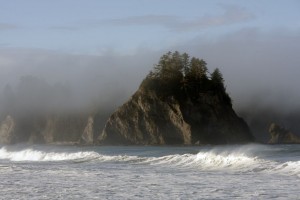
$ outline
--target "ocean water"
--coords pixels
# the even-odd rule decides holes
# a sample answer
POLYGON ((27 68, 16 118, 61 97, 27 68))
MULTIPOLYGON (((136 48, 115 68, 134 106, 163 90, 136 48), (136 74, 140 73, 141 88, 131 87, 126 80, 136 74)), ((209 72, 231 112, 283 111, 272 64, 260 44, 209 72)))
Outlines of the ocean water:
POLYGON ((142 199, 269 199, 300 199, 300 145, 266 145, 251 144, 247 145, 184 147, 167 146, 163 147, 143 146, 116 146, 94 147, 25 145, 5 146, 0 147, 0 199, 142 199))

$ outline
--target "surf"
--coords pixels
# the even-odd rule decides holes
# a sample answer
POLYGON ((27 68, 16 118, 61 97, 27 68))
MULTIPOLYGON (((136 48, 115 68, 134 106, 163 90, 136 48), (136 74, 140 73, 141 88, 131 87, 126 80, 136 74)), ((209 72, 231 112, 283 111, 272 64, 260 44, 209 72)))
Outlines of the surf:
MULTIPOLYGON (((285 152, 278 147, 272 147, 257 145, 245 145, 243 146, 215 147, 199 149, 196 153, 184 153, 185 149, 180 153, 173 154, 171 149, 167 155, 155 154, 159 152, 159 148, 156 153, 150 150, 146 155, 142 154, 134 155, 129 146, 124 153, 118 151, 113 154, 108 154, 109 151, 103 153, 100 147, 93 150, 89 149, 77 149, 73 147, 60 149, 48 149, 41 146, 38 149, 33 147, 16 148, 0 147, 0 160, 7 160, 11 162, 59 162, 64 161, 79 162, 98 162, 99 164, 108 162, 117 164, 121 163, 125 163, 143 165, 149 165, 165 167, 179 167, 192 170, 213 171, 224 171, 236 173, 261 173, 295 175, 300 177, 300 159, 289 160, 287 153, 280 155, 286 159, 270 159, 280 152, 285 152)), ((140 151, 147 151, 147 147, 140 147, 140 151)), ((111 151, 114 151, 114 147, 111 147, 111 151)))
POLYGON ((64 161, 68 160, 89 159, 94 159, 98 157, 98 153, 94 152, 76 152, 72 153, 66 152, 48 152, 37 150, 35 150, 31 148, 15 151, 8 150, 5 146, 0 149, 0 159, 4 160, 15 161, 15 162, 22 161, 64 161))

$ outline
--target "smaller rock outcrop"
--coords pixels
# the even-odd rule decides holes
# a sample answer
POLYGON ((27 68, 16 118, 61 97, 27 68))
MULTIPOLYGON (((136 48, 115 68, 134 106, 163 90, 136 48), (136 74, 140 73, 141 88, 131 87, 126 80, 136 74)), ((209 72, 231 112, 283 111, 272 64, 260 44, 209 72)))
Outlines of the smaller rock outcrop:
POLYGON ((300 144, 300 137, 294 134, 282 127, 274 123, 272 123, 269 128, 269 132, 271 136, 271 138, 268 143, 271 144, 300 144))
POLYGON ((56 122, 53 118, 47 118, 46 120, 46 124, 45 128, 42 132, 41 135, 42 133, 45 143, 52 143, 54 140, 54 133, 56 122))
POLYGON ((94 120, 92 116, 89 116, 88 118, 86 127, 85 127, 82 135, 80 140, 80 144, 89 145, 93 144, 93 128, 94 120))
POLYGON ((15 123, 13 118, 12 118, 9 114, 1 124, 0 129, 0 144, 9 144, 13 143, 15 127, 15 123))

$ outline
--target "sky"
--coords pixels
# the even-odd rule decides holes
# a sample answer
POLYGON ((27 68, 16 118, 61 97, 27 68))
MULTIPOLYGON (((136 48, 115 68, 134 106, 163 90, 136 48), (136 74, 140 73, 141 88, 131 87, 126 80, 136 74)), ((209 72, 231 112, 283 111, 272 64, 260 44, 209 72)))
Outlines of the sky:
POLYGON ((61 82, 71 85, 76 91, 78 99, 98 98, 102 102, 110 102, 112 98, 119 104, 130 96, 137 88, 139 84, 163 53, 177 50, 205 60, 208 64, 209 71, 219 67, 224 76, 227 90, 232 97, 236 108, 251 105, 271 106, 283 110, 288 110, 300 108, 300 55, 300 0, 254 0, 250 1, 232 0, 126 0, 44 0, 0 0, 0 88, 7 84, 18 85, 20 77, 31 75, 45 80, 50 83, 61 82))

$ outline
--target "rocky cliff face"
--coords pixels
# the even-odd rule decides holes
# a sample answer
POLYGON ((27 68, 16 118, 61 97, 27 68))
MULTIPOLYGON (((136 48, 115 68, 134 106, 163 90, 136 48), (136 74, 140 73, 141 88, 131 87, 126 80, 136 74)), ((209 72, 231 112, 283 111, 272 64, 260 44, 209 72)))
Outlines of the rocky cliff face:
POLYGON ((272 123, 269 128, 269 131, 271 138, 268 143, 271 144, 300 144, 300 137, 283 128, 278 125, 274 123, 272 123))
POLYGON ((254 139, 250 132, 248 127, 244 120, 237 116, 228 100, 224 95, 217 92, 212 92, 193 94, 192 96, 186 95, 168 95, 162 98, 156 91, 150 90, 141 85, 140 89, 132 96, 130 100, 123 105, 115 112, 111 116, 108 120, 103 131, 98 138, 98 142, 101 144, 113 145, 118 144, 137 144, 150 145, 173 144, 223 144, 244 143, 253 141, 254 139))
POLYGON ((167 102, 160 100, 155 93, 150 93, 146 94, 140 90, 134 94, 130 100, 121 107, 110 117, 105 126, 105 128, 98 138, 98 141, 102 144, 180 144, 190 144, 191 140, 191 126, 185 122, 179 104, 175 99, 171 99, 167 102))
POLYGON ((191 143, 196 144, 226 144, 245 143, 249 142, 254 141, 254 138, 250 132, 248 126, 242 118, 238 117, 234 110, 232 108, 231 102, 228 102, 227 97, 221 93, 215 92, 210 92, 206 93, 199 93, 197 99, 192 99, 188 97, 184 100, 180 102, 181 112, 183 113, 184 119, 191 127, 192 133, 191 143))

